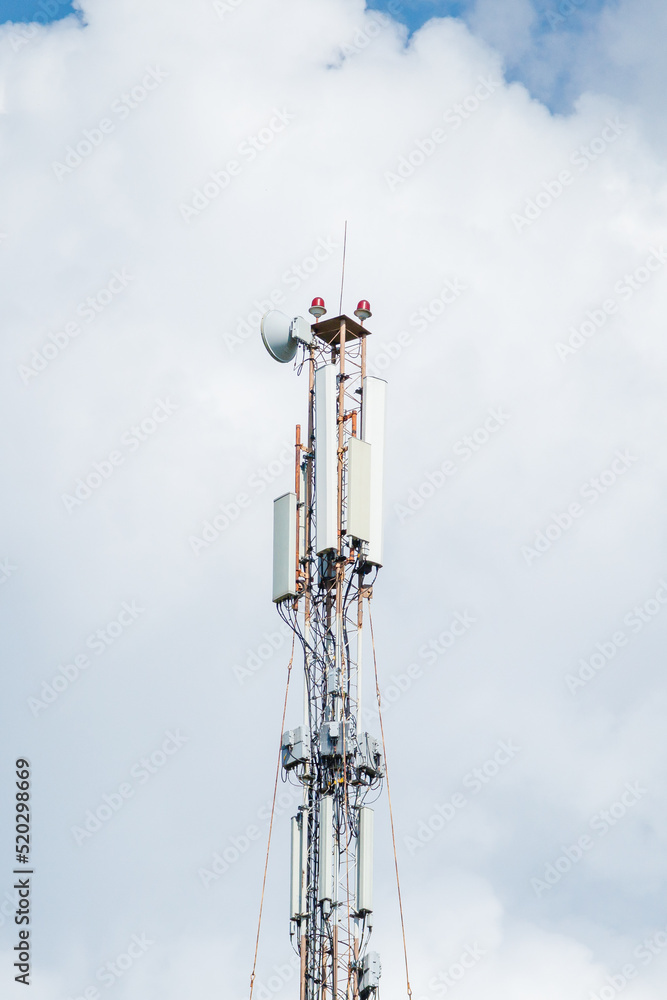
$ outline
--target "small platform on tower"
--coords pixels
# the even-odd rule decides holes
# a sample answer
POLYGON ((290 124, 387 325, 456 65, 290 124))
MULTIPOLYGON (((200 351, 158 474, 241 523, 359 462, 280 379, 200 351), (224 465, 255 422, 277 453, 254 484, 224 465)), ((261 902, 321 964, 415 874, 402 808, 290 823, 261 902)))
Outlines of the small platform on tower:
POLYGON ((345 320, 345 325, 346 333, 345 338, 346 342, 370 335, 371 331, 358 322, 345 315, 330 318, 315 324, 311 327, 313 333, 327 344, 332 345, 339 341, 341 322, 345 320))

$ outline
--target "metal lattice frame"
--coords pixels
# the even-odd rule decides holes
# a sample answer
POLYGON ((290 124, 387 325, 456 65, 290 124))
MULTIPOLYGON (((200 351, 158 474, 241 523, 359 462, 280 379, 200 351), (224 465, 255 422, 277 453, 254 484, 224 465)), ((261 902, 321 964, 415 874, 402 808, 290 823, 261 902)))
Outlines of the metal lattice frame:
POLYGON ((353 766, 358 751, 361 661, 363 629, 363 599, 372 596, 372 582, 365 582, 371 568, 364 559, 363 543, 352 543, 344 534, 347 500, 344 457, 349 439, 361 425, 366 347, 364 334, 353 340, 346 339, 346 317, 340 317, 339 335, 329 346, 315 340, 299 369, 308 364, 309 396, 307 444, 302 446, 298 427, 296 481, 299 517, 304 525, 305 551, 300 553, 298 598, 278 603, 278 611, 300 639, 304 655, 304 721, 313 738, 311 762, 289 771, 288 779, 300 781, 305 791, 299 821, 307 826, 307 856, 305 868, 305 911, 291 923, 291 939, 301 958, 301 1000, 358 1000, 360 962, 366 950, 370 933, 370 920, 355 910, 356 873, 360 807, 368 802, 369 793, 382 791, 382 776, 363 775, 353 766), (314 384, 316 367, 329 362, 337 365, 338 375, 338 551, 319 558, 314 551, 316 519, 315 498, 315 413, 314 384), (320 804, 325 794, 333 797, 334 833, 334 900, 320 903, 318 896, 320 837, 320 804), (324 758, 316 738, 324 722, 341 721, 342 747, 338 756, 324 758))

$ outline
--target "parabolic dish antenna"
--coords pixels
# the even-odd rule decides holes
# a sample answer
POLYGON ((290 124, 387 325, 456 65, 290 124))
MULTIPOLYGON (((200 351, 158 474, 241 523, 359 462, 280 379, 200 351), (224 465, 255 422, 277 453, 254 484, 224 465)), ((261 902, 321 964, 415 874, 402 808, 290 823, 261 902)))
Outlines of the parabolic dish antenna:
POLYGON ((272 357, 279 362, 286 363, 294 358, 299 343, 309 344, 313 341, 309 323, 302 317, 296 317, 292 320, 279 310, 269 310, 261 319, 261 331, 262 339, 267 350, 272 357))

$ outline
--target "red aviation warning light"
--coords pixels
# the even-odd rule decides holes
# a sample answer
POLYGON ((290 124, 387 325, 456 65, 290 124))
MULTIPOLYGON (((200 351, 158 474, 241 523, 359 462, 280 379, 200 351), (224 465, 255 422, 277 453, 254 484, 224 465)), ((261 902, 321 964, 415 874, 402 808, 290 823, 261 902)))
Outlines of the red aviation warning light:
POLYGON ((372 315, 369 302, 366 300, 361 300, 358 304, 354 314, 360 321, 361 324, 372 315))
POLYGON ((318 319, 327 312, 324 301, 321 297, 315 297, 312 302, 308 312, 318 319))

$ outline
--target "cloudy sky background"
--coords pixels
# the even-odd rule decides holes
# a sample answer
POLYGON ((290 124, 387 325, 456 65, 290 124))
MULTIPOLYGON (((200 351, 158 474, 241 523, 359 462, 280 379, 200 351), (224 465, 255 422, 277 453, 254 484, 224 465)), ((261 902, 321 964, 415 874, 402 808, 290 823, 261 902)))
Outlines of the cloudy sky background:
MULTIPOLYGON (((290 487, 294 423, 305 418, 305 382, 264 353, 256 321, 272 295, 289 314, 303 313, 315 294, 337 311, 344 220, 349 220, 344 309, 371 300, 369 358, 390 385, 385 561, 372 602, 387 732, 414 999, 585 1000, 596 997, 663 998, 667 979, 665 714, 666 556, 664 527, 667 246, 663 49, 667 10, 659 1, 534 5, 524 0, 408 4, 367 11, 358 0, 242 0, 233 4, 89 0, 79 12, 49 23, 0 25, 2 358, 0 393, 4 413, 0 607, 4 648, 2 974, 6 996, 24 996, 12 979, 13 768, 18 756, 33 764, 33 1000, 75 1000, 93 987, 112 1000, 247 997, 289 645, 270 601, 271 500, 290 487), (77 843, 76 828, 125 782, 133 793, 95 834, 77 843), (261 832, 228 870, 205 888, 200 873, 252 826, 261 832), (468 775, 494 757, 500 740, 519 749, 478 792, 468 775), (47 705, 45 685, 86 652, 91 663, 47 705), (459 614, 475 621, 447 652, 423 655, 459 614), (66 498, 114 452, 113 472, 79 504, 66 498), (135 934, 146 948, 120 978, 95 975, 126 951, 135 934), (86 640, 118 619, 124 604, 136 609, 101 655, 86 640), (544 876, 582 836, 590 847, 547 889, 544 876), (468 947, 482 956, 453 989, 443 979, 468 947), (204 547, 192 544, 223 506, 231 523, 204 547), (243 670, 267 635, 277 648, 249 678, 243 670), (458 792, 466 801, 443 830, 434 816, 458 792), (182 734, 177 753, 159 756, 168 733, 182 734), (410 663, 424 672, 395 698, 410 663), (243 143, 269 128, 254 159, 243 143), (160 766, 146 780, 142 761, 156 752, 160 766), (322 261, 310 276, 302 268, 317 247, 322 261), (571 680, 597 654, 586 684, 571 680)), ((275 828, 258 972, 266 996, 297 997, 287 930, 288 828, 293 805, 285 799, 275 828)), ((374 946, 383 958, 382 1000, 405 998, 386 802, 378 805, 374 946)), ((45 21, 54 6, 0 4, 3 20, 45 21)), ((287 719, 298 722, 301 693, 295 683, 287 719)))

